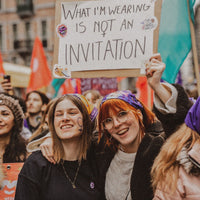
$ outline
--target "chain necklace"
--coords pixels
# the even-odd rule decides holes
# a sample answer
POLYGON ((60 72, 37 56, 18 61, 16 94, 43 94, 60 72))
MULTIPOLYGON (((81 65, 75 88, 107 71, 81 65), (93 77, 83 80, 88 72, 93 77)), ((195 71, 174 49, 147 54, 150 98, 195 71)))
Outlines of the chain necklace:
POLYGON ((66 177, 70 182, 74 190, 76 188, 75 181, 76 183, 77 176, 81 165, 81 161, 78 161, 78 165, 74 178, 73 182, 67 173, 64 166, 64 159, 61 163, 64 173, 66 177))

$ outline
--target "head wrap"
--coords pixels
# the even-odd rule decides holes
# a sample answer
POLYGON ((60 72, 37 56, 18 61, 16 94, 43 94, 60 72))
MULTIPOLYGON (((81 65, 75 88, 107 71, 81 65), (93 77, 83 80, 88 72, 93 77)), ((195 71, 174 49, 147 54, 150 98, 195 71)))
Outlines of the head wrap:
POLYGON ((14 116, 16 124, 16 128, 21 132, 23 125, 23 118, 24 116, 23 111, 20 105, 18 100, 11 97, 12 96, 3 95, 5 94, 0 94, 0 105, 4 105, 8 107, 12 112, 14 116))
POLYGON ((199 135, 200 133, 200 96, 196 101, 194 105, 192 106, 187 114, 186 118, 185 119, 185 124, 193 130, 197 132, 199 135))
POLYGON ((77 97, 82 101, 86 108, 90 116, 90 118, 93 122, 94 121, 98 113, 98 109, 88 102, 88 101, 85 96, 84 96, 80 94, 72 94, 77 97))
POLYGON ((132 92, 128 90, 124 90, 122 91, 117 91, 109 94, 104 97, 101 103, 101 105, 106 101, 112 99, 119 99, 126 102, 135 108, 140 110, 143 111, 143 107, 139 100, 138 101, 134 94, 130 93, 132 92))

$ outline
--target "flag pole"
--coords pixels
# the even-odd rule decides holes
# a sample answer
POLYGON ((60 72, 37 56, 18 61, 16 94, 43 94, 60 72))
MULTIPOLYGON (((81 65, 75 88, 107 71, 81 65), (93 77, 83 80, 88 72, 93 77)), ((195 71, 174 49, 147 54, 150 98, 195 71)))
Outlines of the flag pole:
POLYGON ((195 34, 194 25, 191 18, 190 8, 189 4, 189 0, 187 0, 188 8, 189 18, 190 30, 191 34, 192 48, 193 57, 195 72, 196 77, 197 85, 198 96, 200 96, 200 83, 199 68, 198 57, 197 52, 196 41, 195 34))

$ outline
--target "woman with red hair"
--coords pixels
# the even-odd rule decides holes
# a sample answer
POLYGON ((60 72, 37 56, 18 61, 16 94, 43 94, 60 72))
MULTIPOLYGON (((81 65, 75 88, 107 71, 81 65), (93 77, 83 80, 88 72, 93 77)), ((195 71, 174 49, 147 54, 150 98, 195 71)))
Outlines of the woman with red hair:
POLYGON ((101 133, 100 144, 103 148, 105 153, 102 157, 102 162, 100 176, 100 181, 104 188, 103 194, 105 194, 104 198, 111 200, 132 200, 151 200, 153 197, 153 190, 151 184, 151 179, 150 172, 154 161, 167 137, 171 135, 184 121, 184 119, 189 109, 192 104, 181 86, 160 83, 161 75, 165 68, 165 64, 161 60, 160 56, 156 56, 151 58, 146 70, 149 85, 154 89, 156 108, 154 105, 154 110, 155 114, 151 111, 129 91, 118 91, 110 94, 104 97, 100 107, 98 120, 99 124, 99 129, 101 133), (158 121, 157 117, 161 120, 162 124, 158 121))
MULTIPOLYGON (((110 94, 104 97, 101 103, 98 116, 99 132, 99 144, 96 145, 96 157, 95 159, 98 163, 98 183, 101 190, 101 199, 116 200, 152 200, 153 196, 153 190, 151 184, 151 177, 150 172, 155 158, 158 154, 164 142, 166 137, 170 136, 179 125, 183 123, 186 115, 192 103, 188 99, 187 95, 182 87, 177 85, 164 84, 160 83, 161 75, 165 68, 165 64, 161 60, 160 55, 154 55, 150 60, 146 70, 146 74, 149 84, 154 91, 155 95, 155 105, 154 110, 155 114, 150 110, 129 91, 118 91, 110 94), (163 127, 165 131, 164 134, 163 127)), ((52 159, 52 148, 48 148, 43 142, 42 149, 43 155, 50 160, 52 159)))

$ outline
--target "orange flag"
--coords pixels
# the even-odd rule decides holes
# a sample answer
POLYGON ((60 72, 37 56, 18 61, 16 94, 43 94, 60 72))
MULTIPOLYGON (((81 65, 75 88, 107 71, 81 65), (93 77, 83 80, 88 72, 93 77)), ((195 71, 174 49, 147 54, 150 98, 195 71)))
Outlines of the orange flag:
POLYGON ((3 62, 2 57, 0 52, 0 76, 3 76, 5 73, 5 71, 3 67, 3 62))
POLYGON ((153 90, 148 86, 147 79, 146 77, 138 77, 136 84, 136 86, 139 91, 138 90, 138 95, 137 95, 139 100, 143 102, 149 109, 151 109, 153 104, 153 90))
POLYGON ((74 83, 75 79, 66 79, 62 86, 61 87, 59 92, 63 95, 66 94, 75 93, 75 87, 74 83))
POLYGON ((33 48, 31 62, 31 73, 29 83, 27 90, 27 92, 29 92, 33 90, 36 90, 49 85, 52 79, 51 72, 51 71, 48 66, 46 58, 41 41, 40 40, 38 37, 36 37, 33 48))

